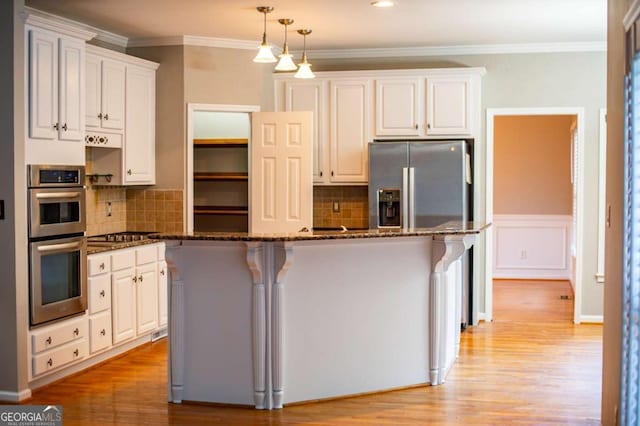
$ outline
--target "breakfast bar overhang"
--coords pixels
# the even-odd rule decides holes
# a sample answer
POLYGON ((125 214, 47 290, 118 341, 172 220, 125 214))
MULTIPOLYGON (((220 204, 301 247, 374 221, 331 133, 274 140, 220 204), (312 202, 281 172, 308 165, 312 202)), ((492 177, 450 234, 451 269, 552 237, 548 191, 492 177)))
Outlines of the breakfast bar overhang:
POLYGON ((260 235, 237 233, 158 234, 154 238, 165 240, 170 271, 169 380, 169 401, 177 403, 190 401, 250 406, 259 409, 278 409, 287 404, 429 384, 440 385, 457 357, 460 337, 461 283, 460 257, 474 242, 476 235, 488 226, 483 224, 450 222, 436 227, 394 231, 316 232, 260 235))

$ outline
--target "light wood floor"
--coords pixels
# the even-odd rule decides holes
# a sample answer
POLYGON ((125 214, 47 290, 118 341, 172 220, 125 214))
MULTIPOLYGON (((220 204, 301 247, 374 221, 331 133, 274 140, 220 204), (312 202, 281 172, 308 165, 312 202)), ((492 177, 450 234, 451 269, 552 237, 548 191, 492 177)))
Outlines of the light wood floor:
POLYGON ((549 425, 557 424, 584 425, 599 425, 600 408, 601 342, 602 327, 597 325, 574 326, 569 320, 553 319, 558 309, 554 306, 540 307, 550 288, 537 285, 525 287, 522 293, 501 282, 509 288, 503 292, 494 290, 496 321, 469 328, 463 333, 460 357, 442 386, 417 388, 379 394, 290 407, 270 412, 239 408, 167 404, 166 341, 149 344, 127 355, 34 392, 33 397, 27 404, 63 404, 64 425, 202 425, 206 424, 237 425, 549 425))

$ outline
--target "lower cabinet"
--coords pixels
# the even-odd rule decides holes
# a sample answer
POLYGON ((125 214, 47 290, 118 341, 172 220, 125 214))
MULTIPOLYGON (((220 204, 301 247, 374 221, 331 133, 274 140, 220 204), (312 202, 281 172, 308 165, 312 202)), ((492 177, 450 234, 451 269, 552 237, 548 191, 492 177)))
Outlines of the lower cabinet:
POLYGON ((122 344, 166 328, 168 317, 168 271, 164 256, 164 243, 154 243, 131 248, 110 251, 89 255, 87 259, 87 279, 88 309, 86 314, 38 328, 30 331, 31 378, 36 379, 97 355, 108 354, 110 350, 122 344))

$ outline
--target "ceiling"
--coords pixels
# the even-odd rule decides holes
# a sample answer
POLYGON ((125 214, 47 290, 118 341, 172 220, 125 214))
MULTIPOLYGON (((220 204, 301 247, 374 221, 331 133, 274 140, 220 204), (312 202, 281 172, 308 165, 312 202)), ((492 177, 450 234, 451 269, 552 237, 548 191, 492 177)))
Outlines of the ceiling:
POLYGON ((606 36, 607 0, 397 0, 396 7, 385 9, 371 7, 368 0, 25 0, 28 6, 87 24, 131 39, 187 35, 253 41, 258 45, 263 31, 263 15, 256 11, 256 6, 269 5, 275 8, 267 19, 267 32, 270 43, 282 46, 285 28, 276 22, 278 18, 293 18, 295 22, 289 29, 289 44, 291 49, 302 49, 302 37, 294 31, 300 28, 309 28, 314 31, 307 39, 308 50, 436 47, 451 46, 605 42, 606 36))

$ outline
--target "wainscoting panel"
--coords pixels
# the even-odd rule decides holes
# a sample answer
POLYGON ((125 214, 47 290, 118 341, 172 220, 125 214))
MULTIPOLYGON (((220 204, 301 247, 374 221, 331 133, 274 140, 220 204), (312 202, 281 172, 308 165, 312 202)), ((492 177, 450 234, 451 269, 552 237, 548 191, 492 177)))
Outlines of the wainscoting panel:
POLYGON ((493 227, 494 237, 494 278, 525 279, 571 279, 571 238, 572 216, 568 215, 494 215, 493 227))

